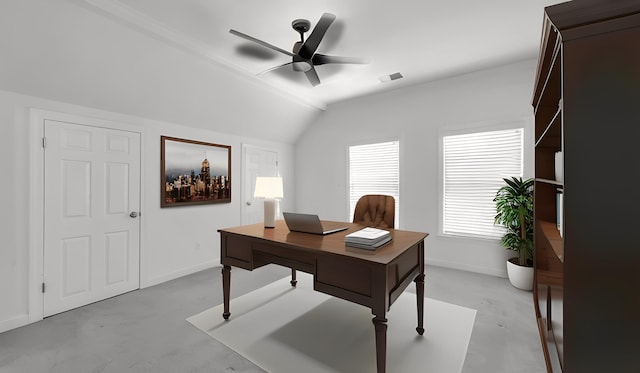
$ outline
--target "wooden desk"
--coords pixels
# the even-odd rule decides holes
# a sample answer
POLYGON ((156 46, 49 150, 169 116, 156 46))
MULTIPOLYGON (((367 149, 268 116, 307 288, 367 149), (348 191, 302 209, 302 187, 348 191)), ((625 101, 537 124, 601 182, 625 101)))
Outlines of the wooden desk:
POLYGON ((278 264, 292 269, 292 286, 296 286, 296 269, 311 274, 314 279, 314 290, 365 306, 372 310, 376 339, 377 372, 385 372, 386 362, 386 313, 392 304, 413 280, 416 284, 417 296, 417 333, 423 335, 424 277, 424 239, 429 235, 425 233, 405 231, 390 229, 393 238, 390 243, 374 251, 347 247, 344 243, 344 236, 365 227, 357 224, 351 224, 348 230, 323 236, 296 232, 290 232, 283 221, 277 221, 275 228, 264 228, 263 223, 219 230, 221 238, 221 256, 223 284, 224 310, 223 317, 228 320, 230 314, 230 276, 231 266, 252 270, 268 264, 278 264))

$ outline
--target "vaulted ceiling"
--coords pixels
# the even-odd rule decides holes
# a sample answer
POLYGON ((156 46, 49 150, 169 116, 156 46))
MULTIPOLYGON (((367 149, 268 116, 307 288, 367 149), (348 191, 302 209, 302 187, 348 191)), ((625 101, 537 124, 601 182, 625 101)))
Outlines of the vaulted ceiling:
POLYGON ((510 0, 408 0, 393 2, 382 0, 271 1, 253 0, 84 0, 92 6, 163 40, 201 55, 251 79, 320 108, 345 99, 460 74, 492 66, 535 57, 538 50, 544 6, 562 2, 551 0, 514 1, 510 0), (369 64, 327 64, 315 67, 321 84, 312 87, 304 73, 292 70, 291 65, 270 71, 274 67, 290 62, 293 57, 229 33, 233 29, 289 52, 301 37, 292 27, 292 20, 309 19, 311 28, 304 37, 309 36, 324 12, 335 14, 336 18, 327 30, 316 51, 321 54, 365 58, 369 64), (389 76, 400 72, 403 78, 392 81, 389 76))
POLYGON ((436 80, 517 61, 536 58, 539 47, 544 7, 562 1, 550 0, 445 0, 407 0, 392 2, 384 0, 327 0, 323 1, 239 0, 5 0, 0 15, 0 89, 86 107, 243 136, 292 143, 331 105, 358 97, 436 80), (327 64, 315 67, 321 84, 312 87, 304 73, 286 67, 266 72, 270 68, 293 61, 287 53, 301 37, 291 26, 295 19, 308 19, 310 24, 309 37, 323 13, 332 13, 337 17, 329 26, 316 51, 321 54, 365 58, 369 64, 327 64), (231 28, 284 50, 284 53, 230 33, 231 28), (399 72, 404 78, 384 82, 380 79, 399 72))

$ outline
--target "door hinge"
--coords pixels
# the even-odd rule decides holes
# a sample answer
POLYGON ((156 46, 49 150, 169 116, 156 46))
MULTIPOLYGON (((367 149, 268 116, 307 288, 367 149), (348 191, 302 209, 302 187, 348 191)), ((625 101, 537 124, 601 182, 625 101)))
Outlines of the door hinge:
POLYGON ((46 138, 47 137, 43 137, 42 140, 42 147, 45 148, 46 148, 47 143, 46 138))
POLYGON ((42 285, 41 290, 42 288, 42 293, 45 293, 45 284, 43 281, 42 285))

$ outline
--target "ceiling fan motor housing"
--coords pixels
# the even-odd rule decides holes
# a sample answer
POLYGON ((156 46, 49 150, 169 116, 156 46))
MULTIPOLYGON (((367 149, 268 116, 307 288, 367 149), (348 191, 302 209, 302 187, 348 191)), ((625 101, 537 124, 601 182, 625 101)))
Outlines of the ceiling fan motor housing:
POLYGON ((330 13, 323 13, 313 30, 306 40, 304 37, 305 32, 309 31, 311 27, 309 20, 305 19, 296 19, 292 21, 292 28, 300 34, 300 40, 293 45, 292 53, 266 42, 235 30, 231 29, 230 33, 292 57, 292 61, 268 70, 270 71, 283 66, 292 65, 294 71, 304 72, 313 87, 321 83, 315 68, 316 65, 332 64, 359 64, 368 63, 367 60, 350 57, 331 56, 315 53, 327 30, 334 21, 336 16, 330 13))
POLYGON ((305 19, 295 19, 292 23, 292 28, 298 32, 301 36, 310 29, 310 21, 305 19))

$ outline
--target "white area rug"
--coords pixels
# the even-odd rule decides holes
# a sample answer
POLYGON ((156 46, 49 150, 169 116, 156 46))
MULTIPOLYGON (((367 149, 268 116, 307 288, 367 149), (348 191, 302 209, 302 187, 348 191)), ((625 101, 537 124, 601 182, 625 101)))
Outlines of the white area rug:
MULTIPOLYGON (((370 309, 314 291, 311 276, 299 272, 297 288, 292 288, 287 277, 238 298, 232 298, 230 304, 231 318, 225 322, 222 316, 223 305, 214 307, 187 319, 190 323, 234 350, 269 373, 376 372, 374 325, 370 309)), ((476 310, 426 298, 424 315, 425 333, 420 337, 415 330, 417 323, 416 294, 405 292, 394 303, 387 315, 388 322, 387 339, 387 371, 395 373, 414 372, 454 373, 462 370, 476 314, 476 310)))

